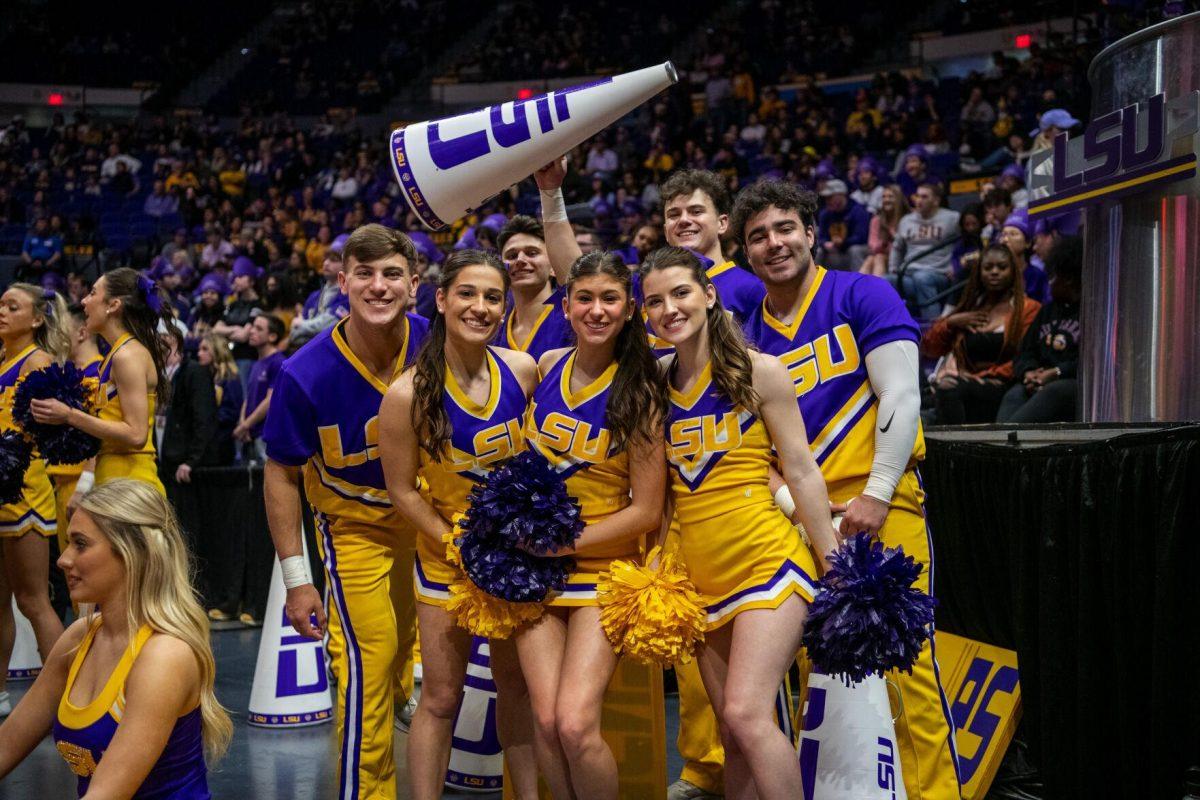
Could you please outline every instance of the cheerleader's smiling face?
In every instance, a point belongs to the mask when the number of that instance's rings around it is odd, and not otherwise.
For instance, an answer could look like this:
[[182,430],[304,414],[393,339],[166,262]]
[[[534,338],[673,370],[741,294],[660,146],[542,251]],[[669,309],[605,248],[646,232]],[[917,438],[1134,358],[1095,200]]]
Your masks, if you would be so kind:
[[[33,306],[33,299],[26,292],[16,288],[9,288],[0,298],[0,337],[9,340],[18,339],[31,333],[34,327],[41,323],[36,322]],[[6,355],[16,355],[14,352]]]
[[126,571],[124,564],[113,548],[108,538],[99,528],[87,512],[79,510],[71,517],[68,538],[69,544],[56,563],[63,570],[72,603],[103,603],[125,591]]
[[504,276],[496,269],[487,264],[465,266],[460,270],[446,289],[438,288],[436,295],[437,310],[444,316],[447,338],[470,343],[486,344],[494,338],[505,309],[505,287]]
[[569,295],[563,300],[564,310],[579,344],[600,345],[615,340],[627,322],[631,320],[634,312],[634,304],[619,281],[609,275],[597,274],[576,279],[571,284]]
[[657,336],[674,345],[687,341],[703,332],[707,323],[707,317],[716,302],[715,290],[713,286],[702,287],[691,269],[685,266],[672,266],[661,269],[655,269],[645,275],[642,282],[645,312]]

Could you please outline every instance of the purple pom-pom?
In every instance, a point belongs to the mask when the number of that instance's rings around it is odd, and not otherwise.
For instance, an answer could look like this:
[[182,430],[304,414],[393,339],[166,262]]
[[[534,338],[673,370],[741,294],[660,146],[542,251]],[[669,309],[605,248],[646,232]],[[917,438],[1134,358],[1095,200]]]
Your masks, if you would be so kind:
[[55,465],[80,463],[96,455],[101,445],[98,439],[69,425],[38,423],[33,417],[30,407],[31,400],[56,399],[68,406],[89,413],[91,405],[91,391],[85,383],[85,374],[72,362],[54,364],[27,374],[17,386],[13,403],[13,419],[36,443],[40,456],[49,464]]
[[554,552],[573,543],[584,527],[578,502],[568,494],[563,479],[536,453],[525,451],[488,475],[487,479],[472,489],[470,505],[460,525],[461,534],[456,541],[460,549],[464,571],[479,588],[492,595],[511,602],[540,602],[550,591],[563,589],[574,564],[573,559],[532,555],[541,552]]
[[18,501],[22,497],[25,475],[29,466],[32,454],[32,446],[19,431],[9,430],[0,434],[0,504],[6,504]]
[[936,600],[913,586],[923,567],[899,548],[885,548],[882,543],[865,533],[859,533],[849,538],[829,557],[830,567],[818,583],[818,591],[809,608],[803,639],[810,659],[820,671],[856,682],[868,676],[896,669],[911,673],[922,647],[932,630]]

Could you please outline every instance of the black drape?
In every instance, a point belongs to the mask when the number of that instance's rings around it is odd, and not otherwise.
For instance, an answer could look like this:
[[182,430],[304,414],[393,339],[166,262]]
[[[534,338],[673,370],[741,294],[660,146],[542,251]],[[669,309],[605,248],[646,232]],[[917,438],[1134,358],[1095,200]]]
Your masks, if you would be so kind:
[[1086,443],[1023,449],[930,439],[923,473],[937,561],[938,628],[1016,650],[1019,660],[1025,725],[1049,798],[1121,797],[1180,798],[1184,769],[1200,762],[1200,446],[1200,425]]

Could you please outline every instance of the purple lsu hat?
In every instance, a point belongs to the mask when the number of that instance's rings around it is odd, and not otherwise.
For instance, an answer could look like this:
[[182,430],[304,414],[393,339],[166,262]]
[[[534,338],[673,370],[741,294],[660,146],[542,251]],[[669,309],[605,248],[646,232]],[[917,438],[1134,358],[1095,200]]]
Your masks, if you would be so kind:
[[915,156],[923,162],[928,161],[928,153],[924,145],[920,144],[913,144],[905,152],[905,159]]
[[485,218],[480,224],[491,229],[497,233],[501,231],[508,220],[507,215],[500,213],[493,213]]
[[336,237],[329,245],[328,249],[340,253],[344,248],[349,238],[349,234],[343,233]]
[[206,276],[201,280],[197,289],[197,294],[202,294],[206,292],[215,292],[222,297],[227,293],[227,288],[219,276],[211,274]]
[[1017,162],[1013,162],[1004,168],[999,177],[1012,177],[1017,179],[1024,185],[1026,178],[1026,173],[1024,168]]
[[1004,221],[1002,227],[1014,227],[1021,231],[1028,240],[1032,235],[1032,230],[1026,209],[1018,209],[1010,214]]
[[231,275],[234,277],[247,276],[256,279],[261,275],[261,269],[255,265],[253,261],[247,256],[239,256],[233,263]]
[[1035,224],[1033,231],[1034,235],[1040,235],[1056,233],[1065,236],[1069,236],[1078,234],[1082,215],[1078,212],[1070,212],[1047,218],[1041,216]]
[[411,231],[406,233],[419,253],[423,255],[431,263],[441,263],[445,257],[440,248],[436,245],[428,234],[423,231]]

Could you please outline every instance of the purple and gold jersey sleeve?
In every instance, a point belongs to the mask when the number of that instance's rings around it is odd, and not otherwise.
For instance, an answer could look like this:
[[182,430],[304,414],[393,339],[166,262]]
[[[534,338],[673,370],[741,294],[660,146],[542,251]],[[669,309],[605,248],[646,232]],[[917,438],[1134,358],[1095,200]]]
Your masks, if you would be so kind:
[[873,276],[863,276],[849,285],[848,308],[852,316],[852,323],[860,354],[864,357],[875,348],[892,341],[920,342],[920,329],[894,288],[883,279]]
[[288,466],[297,467],[304,465],[319,449],[317,434],[318,425],[311,400],[291,370],[284,368],[277,377],[263,433],[268,457],[275,462]]

